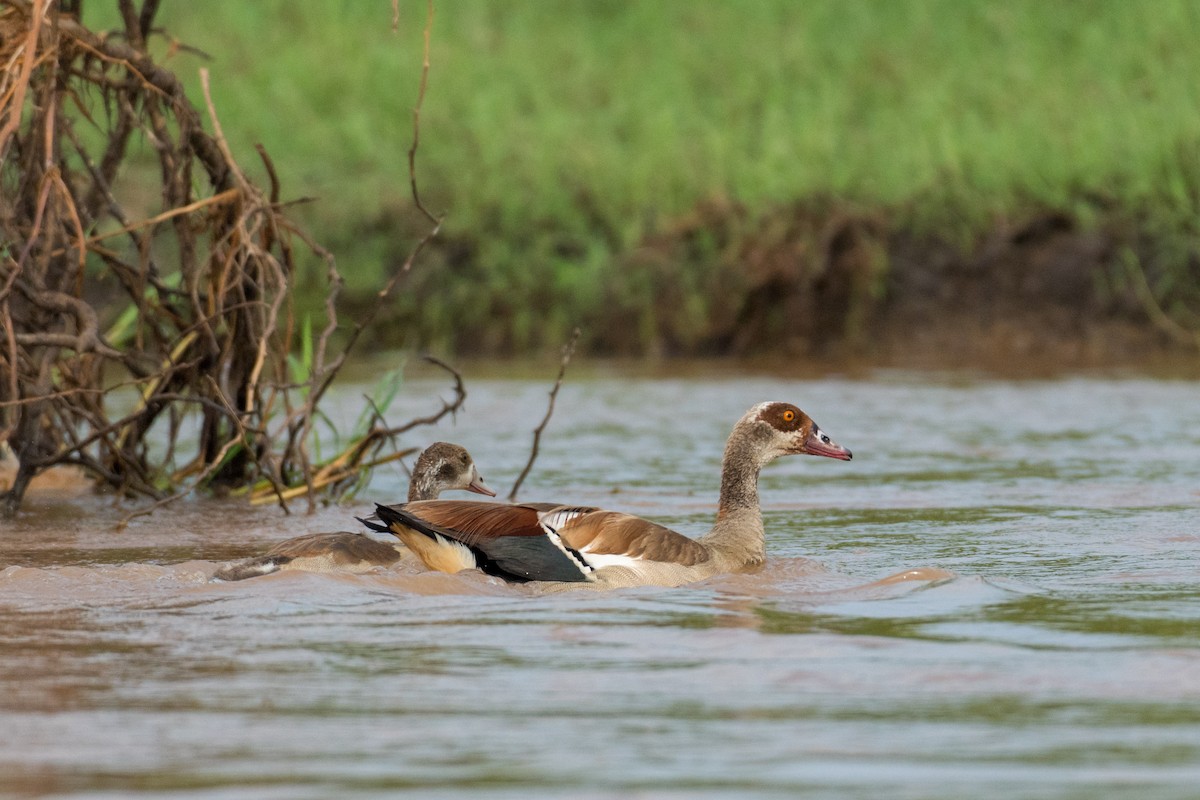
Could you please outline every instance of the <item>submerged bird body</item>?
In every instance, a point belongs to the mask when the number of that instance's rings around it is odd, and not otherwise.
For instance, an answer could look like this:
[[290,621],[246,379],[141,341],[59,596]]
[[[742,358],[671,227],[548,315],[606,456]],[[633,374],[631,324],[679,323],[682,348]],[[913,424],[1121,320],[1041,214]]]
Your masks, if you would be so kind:
[[289,570],[330,573],[337,572],[363,572],[375,567],[391,565],[400,559],[404,553],[396,545],[353,532],[308,533],[279,543],[262,556],[248,558],[222,567],[213,577],[219,580],[234,581]]
[[[217,580],[234,581],[284,570],[353,573],[393,564],[403,556],[404,550],[395,543],[379,541],[359,533],[338,532],[308,534],[281,542],[262,556],[249,558],[225,566],[214,575]],[[413,468],[408,497],[410,501],[433,500],[444,490],[461,489],[491,496],[495,494],[483,481],[469,453],[459,445],[437,442],[423,451]]]
[[420,501],[376,508],[380,524],[363,521],[375,530],[391,530],[432,569],[449,572],[475,567],[510,581],[540,581],[595,584],[606,588],[635,585],[679,585],[719,574],[756,568],[765,561],[765,540],[757,488],[759,472],[765,464],[784,455],[809,454],[850,461],[851,452],[832,441],[807,415],[789,403],[770,402],[752,407],[734,427],[725,448],[717,518],[710,532],[696,540],[634,515],[591,507],[548,504],[502,504],[468,501]]

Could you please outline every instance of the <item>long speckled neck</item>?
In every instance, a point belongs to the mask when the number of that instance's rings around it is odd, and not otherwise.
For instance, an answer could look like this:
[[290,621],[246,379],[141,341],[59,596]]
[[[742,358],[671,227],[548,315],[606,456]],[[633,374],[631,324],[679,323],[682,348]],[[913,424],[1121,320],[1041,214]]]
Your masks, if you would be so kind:
[[765,533],[760,508],[757,484],[769,435],[762,427],[748,424],[743,420],[733,430],[725,448],[722,467],[722,477],[717,517],[713,527],[701,540],[712,552],[720,570],[735,570],[760,564],[765,561]]
[[439,498],[440,493],[446,486],[441,475],[445,462],[438,449],[440,443],[434,445],[422,452],[414,465],[410,481],[408,495],[408,501],[430,500]]
[[418,464],[411,477],[408,494],[408,501],[437,499],[440,493],[434,472],[422,470]]

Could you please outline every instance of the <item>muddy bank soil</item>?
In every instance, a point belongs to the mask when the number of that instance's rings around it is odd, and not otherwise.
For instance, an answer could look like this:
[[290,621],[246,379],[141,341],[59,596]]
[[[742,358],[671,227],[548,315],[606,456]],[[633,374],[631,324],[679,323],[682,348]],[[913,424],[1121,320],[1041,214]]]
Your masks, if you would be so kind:
[[[636,267],[687,263],[697,240],[722,242],[711,295],[720,299],[709,308],[710,328],[703,337],[689,341],[672,328],[682,297],[657,305],[662,326],[656,346],[668,353],[753,355],[781,351],[825,359],[843,357],[885,364],[934,366],[995,365],[1018,358],[1078,367],[1129,362],[1195,352],[1200,335],[1189,338],[1154,322],[1155,311],[1138,292],[1131,255],[1151,286],[1164,280],[1154,244],[1139,237],[1134,227],[1116,223],[1086,228],[1065,214],[1041,213],[1016,222],[998,221],[987,234],[969,242],[953,242],[891,226],[879,216],[798,205],[748,225],[739,209],[717,206],[703,209],[647,244],[629,260]],[[1193,257],[1190,273],[1167,293],[1166,305],[1200,310],[1195,294],[1200,272]],[[618,349],[629,344],[615,337],[609,345]]]
[[960,240],[918,233],[885,215],[814,200],[753,217],[734,202],[711,201],[666,224],[588,280],[571,276],[585,248],[567,239],[555,245],[555,271],[540,275],[535,264],[521,280],[497,279],[480,261],[475,241],[459,236],[438,239],[427,264],[414,273],[409,296],[380,331],[409,332],[403,341],[381,341],[384,345],[449,347],[464,356],[509,356],[557,345],[564,337],[552,325],[525,337],[515,333],[555,319],[584,329],[579,351],[595,357],[737,358],[782,357],[918,368],[973,367],[1008,369],[1022,362],[1053,368],[1132,366],[1158,361],[1200,361],[1200,260],[1175,238],[1169,242],[1129,216],[1110,214],[1084,224],[1064,212],[1037,212],[995,221],[985,233]]

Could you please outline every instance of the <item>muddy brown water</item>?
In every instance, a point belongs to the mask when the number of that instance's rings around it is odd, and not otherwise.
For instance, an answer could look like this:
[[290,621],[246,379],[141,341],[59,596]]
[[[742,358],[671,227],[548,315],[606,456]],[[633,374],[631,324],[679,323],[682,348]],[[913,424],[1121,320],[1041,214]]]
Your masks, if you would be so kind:
[[[0,537],[0,787],[5,796],[291,798],[414,796],[644,798],[1200,797],[1200,386],[1193,382],[1131,378],[1081,378],[1020,382],[878,373],[864,379],[776,380],[759,377],[661,379],[608,376],[567,383],[522,497],[600,504],[652,517],[696,536],[713,513],[722,441],[741,411],[761,399],[793,399],[856,455],[853,463],[794,457],[767,467],[761,481],[770,563],[763,571],[679,588],[543,596],[472,574],[430,575],[405,566],[361,576],[283,574],[227,585],[207,580],[218,564],[303,531],[357,529],[352,516],[404,494],[405,473],[381,468],[365,495],[343,507],[292,516],[213,500],[191,500],[111,532],[124,511],[105,498],[55,491],[39,494]],[[495,488],[512,485],[547,397],[544,381],[471,381],[466,413],[412,443],[446,439],[466,444]],[[416,381],[406,387],[393,416],[427,411],[441,384]],[[364,387],[344,389],[339,408],[352,418]]]

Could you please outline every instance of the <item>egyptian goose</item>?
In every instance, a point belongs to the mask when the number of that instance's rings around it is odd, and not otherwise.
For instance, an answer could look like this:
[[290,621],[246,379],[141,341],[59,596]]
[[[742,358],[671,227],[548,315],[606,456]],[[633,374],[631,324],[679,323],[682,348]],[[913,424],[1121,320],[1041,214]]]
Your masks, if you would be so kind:
[[512,582],[545,581],[591,584],[597,588],[639,585],[677,586],[717,574],[751,569],[765,562],[765,539],[757,487],[761,467],[784,455],[809,454],[850,461],[851,451],[835,443],[798,407],[781,401],[756,404],[735,425],[725,447],[717,518],[710,532],[696,540],[634,515],[588,507],[546,504],[504,504],[453,500],[417,501],[395,506],[377,506],[378,521],[359,520],[375,531],[391,531],[431,569],[447,572],[475,568]]
[[[247,559],[224,566],[213,577],[219,581],[234,581],[284,570],[300,570],[318,572],[363,572],[374,567],[391,565],[403,556],[404,551],[398,543],[381,542],[360,533],[339,532],[309,534],[285,541],[273,547],[266,555]],[[418,456],[411,476],[408,497],[409,501],[435,500],[442,491],[459,489],[491,496],[496,495],[482,479],[473,460],[465,448],[455,444],[440,442],[432,444]]]

